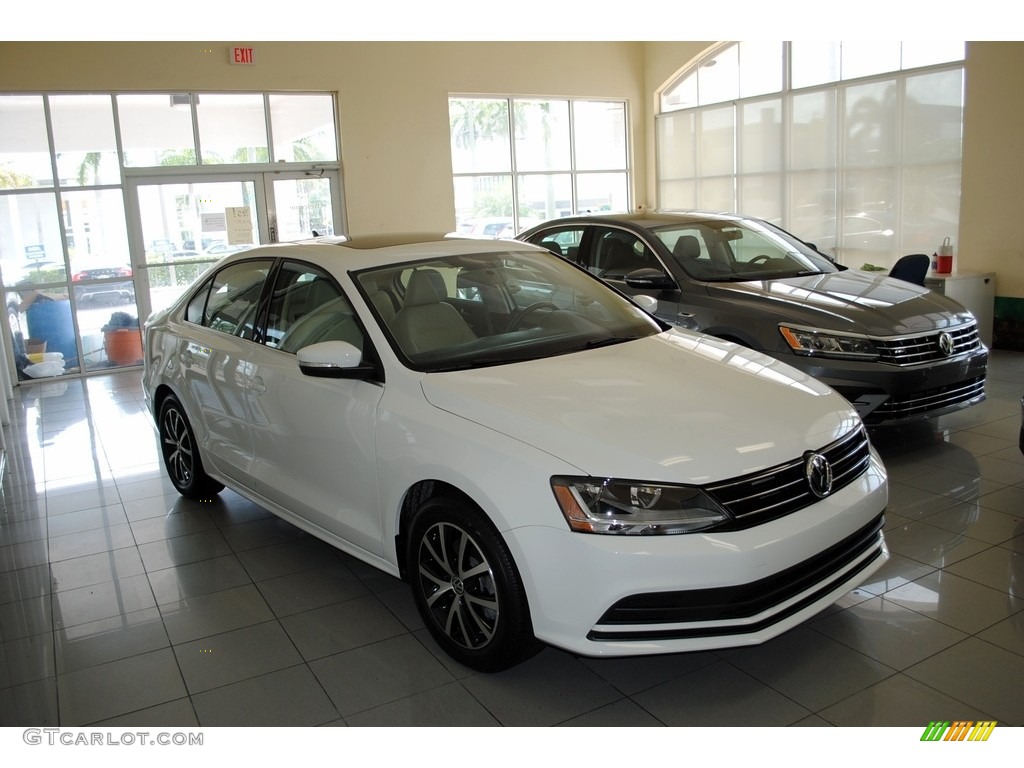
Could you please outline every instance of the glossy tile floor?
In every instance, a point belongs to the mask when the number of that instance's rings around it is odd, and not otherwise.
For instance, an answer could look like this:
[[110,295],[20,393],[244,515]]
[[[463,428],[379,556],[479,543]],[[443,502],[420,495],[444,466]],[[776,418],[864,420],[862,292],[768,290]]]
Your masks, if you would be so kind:
[[478,675],[443,658],[423,628],[404,585],[332,549],[228,491],[213,503],[190,503],[176,496],[160,467],[154,436],[142,408],[139,372],[31,384],[15,392],[0,520],[0,726],[413,725],[842,725],[924,726],[934,719],[989,719],[1024,726],[1024,460],[1016,445],[1024,380],[1024,353],[994,352],[985,404],[922,425],[872,434],[890,470],[891,494],[887,527],[892,559],[878,576],[822,615],[762,647],[628,660],[588,660],[549,648],[518,668],[496,675]]

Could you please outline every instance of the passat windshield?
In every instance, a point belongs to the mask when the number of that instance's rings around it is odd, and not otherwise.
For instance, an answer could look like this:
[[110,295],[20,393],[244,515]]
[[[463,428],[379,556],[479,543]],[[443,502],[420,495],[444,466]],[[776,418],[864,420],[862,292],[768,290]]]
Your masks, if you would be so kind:
[[655,228],[654,232],[686,274],[696,280],[711,282],[720,281],[743,281],[775,279],[835,272],[838,268],[831,261],[794,237],[775,227],[755,220],[710,220]]

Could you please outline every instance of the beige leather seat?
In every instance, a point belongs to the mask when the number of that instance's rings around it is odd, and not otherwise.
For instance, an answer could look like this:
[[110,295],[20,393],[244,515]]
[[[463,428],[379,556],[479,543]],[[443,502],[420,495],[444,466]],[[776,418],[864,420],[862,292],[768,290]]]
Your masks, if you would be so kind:
[[410,277],[403,308],[397,312],[390,326],[399,345],[406,354],[413,355],[453,346],[473,340],[477,337],[454,307],[444,301],[445,297],[443,277],[435,270],[415,270]]

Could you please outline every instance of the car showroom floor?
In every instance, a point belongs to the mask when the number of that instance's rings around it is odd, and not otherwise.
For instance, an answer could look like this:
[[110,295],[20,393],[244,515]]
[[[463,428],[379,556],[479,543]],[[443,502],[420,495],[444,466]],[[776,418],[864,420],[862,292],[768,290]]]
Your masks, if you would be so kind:
[[1016,445],[1024,380],[1024,353],[996,351],[991,360],[986,403],[912,428],[874,430],[872,437],[891,473],[887,534],[892,557],[880,573],[825,613],[761,647],[644,658],[595,661],[548,648],[518,668],[492,675],[474,673],[442,657],[418,618],[405,585],[321,543],[229,491],[207,504],[179,498],[161,470],[154,434],[143,410],[139,371],[34,383],[16,389],[10,426],[4,428],[8,449],[0,522],[0,726],[415,725],[732,725],[894,725],[923,727],[935,719],[985,720],[1024,726],[1024,460]]

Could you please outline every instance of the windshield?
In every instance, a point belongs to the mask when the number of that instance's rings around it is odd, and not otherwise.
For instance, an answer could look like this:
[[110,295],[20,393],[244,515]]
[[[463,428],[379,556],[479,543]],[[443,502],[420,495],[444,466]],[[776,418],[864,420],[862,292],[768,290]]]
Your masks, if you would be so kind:
[[662,326],[632,303],[584,271],[546,252],[511,251],[503,253],[456,255],[359,271],[354,277],[396,352],[414,369],[426,371],[455,370],[536,359],[637,339],[661,332]]
[[835,272],[838,268],[825,257],[781,230],[756,220],[730,221],[711,221],[659,227],[653,230],[687,275],[700,281],[742,281],[774,279]]

